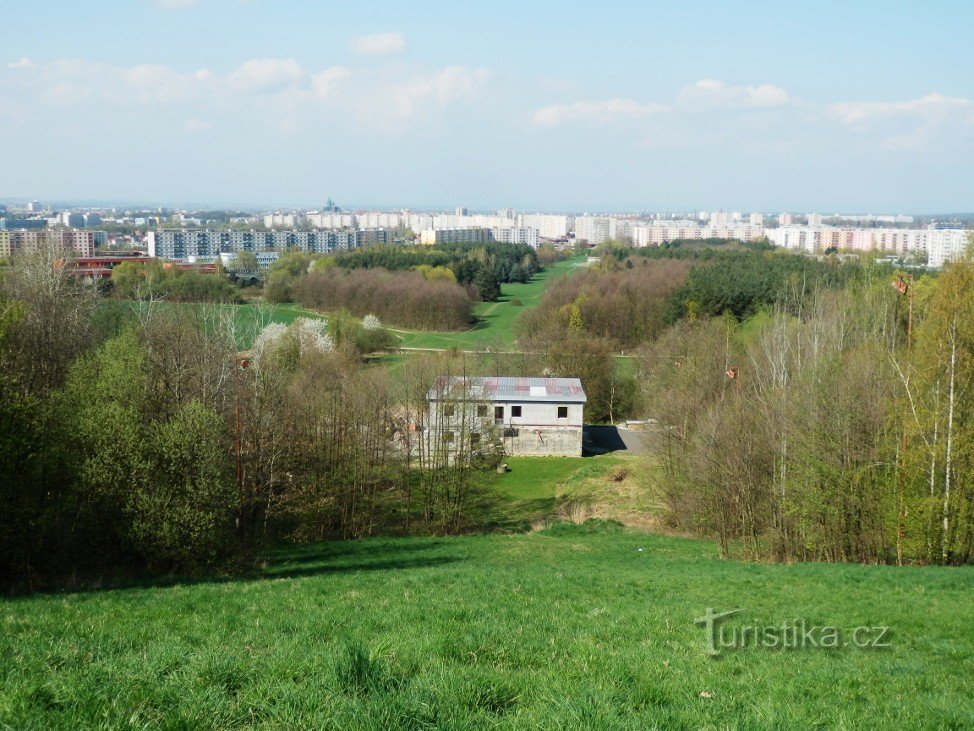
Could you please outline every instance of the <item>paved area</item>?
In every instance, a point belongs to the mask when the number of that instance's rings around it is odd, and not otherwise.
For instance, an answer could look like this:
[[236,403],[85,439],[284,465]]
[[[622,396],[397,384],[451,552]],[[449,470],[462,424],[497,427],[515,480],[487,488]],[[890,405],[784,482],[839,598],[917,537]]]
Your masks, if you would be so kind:
[[583,431],[583,447],[586,454],[602,454],[614,452],[625,452],[631,454],[639,455],[647,453],[646,432],[627,429],[614,426],[586,426]]

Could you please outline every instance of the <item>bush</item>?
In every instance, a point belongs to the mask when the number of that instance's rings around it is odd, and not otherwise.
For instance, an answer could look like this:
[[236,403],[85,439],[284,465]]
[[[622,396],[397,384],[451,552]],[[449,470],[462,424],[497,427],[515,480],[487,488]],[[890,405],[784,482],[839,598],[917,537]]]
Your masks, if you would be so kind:
[[366,354],[391,350],[396,347],[397,343],[395,336],[390,332],[383,328],[370,330],[362,328],[354,333],[353,340],[354,344],[359,353]]

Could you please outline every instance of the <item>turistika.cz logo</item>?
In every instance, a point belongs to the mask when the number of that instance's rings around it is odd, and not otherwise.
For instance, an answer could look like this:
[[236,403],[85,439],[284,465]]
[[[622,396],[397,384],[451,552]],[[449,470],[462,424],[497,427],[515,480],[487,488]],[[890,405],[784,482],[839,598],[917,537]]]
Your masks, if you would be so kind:
[[777,624],[762,625],[757,623],[741,624],[727,621],[744,610],[738,609],[722,612],[716,612],[709,606],[704,616],[696,618],[693,622],[704,629],[707,654],[717,657],[724,650],[762,649],[773,650],[832,649],[844,647],[852,647],[858,649],[881,649],[889,647],[889,626],[858,626],[845,631],[836,626],[811,624],[802,619],[786,620]]

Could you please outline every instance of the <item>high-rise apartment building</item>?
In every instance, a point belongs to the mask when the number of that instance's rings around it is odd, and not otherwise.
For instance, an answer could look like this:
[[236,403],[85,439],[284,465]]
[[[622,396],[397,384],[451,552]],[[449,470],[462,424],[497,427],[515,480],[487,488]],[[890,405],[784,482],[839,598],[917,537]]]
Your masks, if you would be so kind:
[[54,246],[71,251],[76,257],[90,257],[95,255],[97,235],[103,232],[73,230],[69,231],[41,230],[0,230],[0,257],[6,258],[18,253],[34,251],[43,246]]
[[338,230],[321,230],[233,231],[162,229],[148,233],[147,239],[149,255],[154,257],[178,260],[193,258],[215,258],[221,254],[247,250],[255,253],[292,249],[314,253],[328,253],[347,250],[367,245],[391,243],[391,233],[384,229]]
[[537,229],[541,238],[550,239],[561,239],[566,238],[570,229],[569,217],[565,215],[543,214],[521,214],[518,218],[518,226],[525,228],[532,228]]
[[614,220],[608,217],[588,216],[575,216],[575,236],[576,240],[583,240],[593,245],[598,245],[615,236],[615,224]]

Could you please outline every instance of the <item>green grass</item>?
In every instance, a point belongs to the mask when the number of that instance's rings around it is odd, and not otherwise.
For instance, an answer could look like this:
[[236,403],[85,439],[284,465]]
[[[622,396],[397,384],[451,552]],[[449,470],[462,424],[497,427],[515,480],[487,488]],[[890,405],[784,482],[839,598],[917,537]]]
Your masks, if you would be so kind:
[[[266,569],[252,578],[9,599],[2,601],[0,725],[15,728],[137,727],[142,728],[617,728],[961,728],[974,726],[974,631],[970,625],[974,570],[843,565],[757,565],[720,561],[711,542],[570,527],[524,535],[369,540],[281,550],[270,556]],[[714,659],[704,654],[703,631],[693,623],[707,608],[742,609],[740,623],[776,624],[796,618],[849,631],[858,625],[891,626],[890,649],[782,650],[744,649]]]
[[[401,347],[432,349],[443,349],[458,348],[462,350],[504,350],[512,347],[515,340],[514,321],[520,313],[537,305],[547,288],[560,277],[572,271],[583,259],[577,258],[558,262],[540,273],[526,284],[502,284],[502,296],[498,302],[478,303],[474,309],[477,322],[466,330],[453,332],[434,332],[393,329],[399,337]],[[510,303],[516,299],[523,303],[519,306]]]

